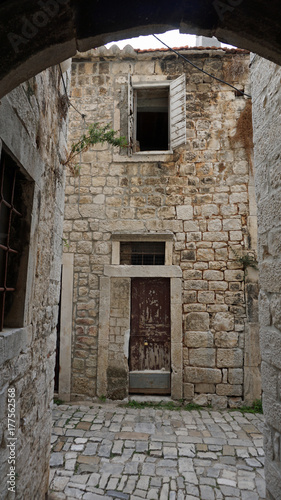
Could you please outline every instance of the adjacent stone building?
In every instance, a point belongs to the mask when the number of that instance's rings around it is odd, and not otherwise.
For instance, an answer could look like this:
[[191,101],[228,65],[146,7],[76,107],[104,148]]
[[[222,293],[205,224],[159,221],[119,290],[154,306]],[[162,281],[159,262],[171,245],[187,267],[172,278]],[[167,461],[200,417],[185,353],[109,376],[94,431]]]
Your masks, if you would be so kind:
[[259,228],[258,253],[260,276],[259,314],[260,324],[260,339],[262,355],[263,403],[266,424],[264,430],[264,445],[266,458],[265,469],[268,499],[280,499],[281,472],[280,468],[281,456],[281,405],[280,396],[281,368],[280,357],[281,347],[280,343],[281,333],[281,267],[280,262],[281,236],[281,209],[280,143],[278,139],[280,132],[280,102],[281,94],[280,83],[281,71],[280,67],[256,55],[251,60],[251,73],[254,113],[253,112],[256,173],[255,178]]
[[[56,330],[60,289],[62,242],[64,178],[64,168],[62,164],[67,149],[66,134],[68,108],[59,68],[54,67],[36,76],[1,99],[0,114],[0,308],[0,499],[44,499],[48,491],[51,428],[51,410],[56,349]],[[69,80],[65,65],[63,69],[66,86]]]
[[[104,396],[119,399],[135,394],[170,394],[173,399],[184,399],[220,407],[236,406],[260,397],[260,361],[257,310],[258,285],[256,271],[250,266],[256,258],[256,211],[253,177],[251,99],[202,72],[169,50],[135,51],[129,46],[121,51],[115,46],[108,50],[104,47],[77,55],[72,64],[72,100],[78,110],[86,116],[86,123],[109,124],[128,139],[128,148],[120,149],[100,144],[81,155],[78,177],[74,170],[67,173],[64,232],[65,244],[61,308],[61,339],[59,393],[63,398]],[[182,48],[178,51],[197,66],[249,94],[249,53],[239,49]],[[70,142],[75,142],[85,130],[85,121],[72,109],[70,124]]]

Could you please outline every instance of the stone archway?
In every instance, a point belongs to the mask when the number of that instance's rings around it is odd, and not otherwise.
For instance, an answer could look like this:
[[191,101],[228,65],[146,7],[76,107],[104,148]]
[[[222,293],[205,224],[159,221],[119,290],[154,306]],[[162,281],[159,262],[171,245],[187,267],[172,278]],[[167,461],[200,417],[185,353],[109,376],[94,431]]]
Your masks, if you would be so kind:
[[281,27],[281,19],[279,2],[274,0],[266,4],[265,0],[260,0],[253,6],[248,0],[177,0],[172,3],[165,0],[152,3],[148,0],[123,1],[121,9],[119,3],[110,0],[106,3],[82,0],[16,0],[12,2],[4,1],[0,8],[1,29],[0,40],[2,49],[0,67],[0,97],[4,95],[18,85],[41,71],[74,55],[76,50],[83,51],[102,45],[113,40],[179,28],[184,33],[193,33],[209,36],[215,36],[220,40],[254,52],[277,63],[281,63],[281,44],[279,35]]
[[[17,0],[13,2],[4,1],[0,6],[2,56],[0,66],[0,97],[40,71],[74,55],[77,50],[84,51],[115,39],[154,32],[161,32],[174,28],[180,28],[182,32],[196,33],[208,36],[214,35],[221,40],[251,50],[276,63],[281,63],[281,44],[279,35],[281,26],[280,4],[275,0],[267,4],[264,0],[255,1],[255,10],[248,0],[217,0],[177,1],[172,4],[166,0],[152,3],[147,0],[122,3],[122,11],[117,3],[110,1],[103,5],[83,0]],[[280,269],[278,239],[280,215],[280,169],[278,161],[280,151],[279,140],[280,131],[278,103],[280,99],[280,74],[272,64],[268,63],[266,80],[258,82],[254,90],[256,161],[258,168],[258,189],[261,271],[263,291],[261,297],[263,316],[262,347],[264,362],[264,372],[267,427],[266,435],[267,467],[268,484],[271,492],[269,498],[279,498],[280,492],[280,413],[280,360],[278,354],[280,350]],[[261,74],[262,62],[256,62],[257,70],[256,75]],[[271,102],[267,98],[267,86],[270,82]],[[261,146],[266,141],[267,154]],[[265,118],[264,123],[260,117],[263,113]]]

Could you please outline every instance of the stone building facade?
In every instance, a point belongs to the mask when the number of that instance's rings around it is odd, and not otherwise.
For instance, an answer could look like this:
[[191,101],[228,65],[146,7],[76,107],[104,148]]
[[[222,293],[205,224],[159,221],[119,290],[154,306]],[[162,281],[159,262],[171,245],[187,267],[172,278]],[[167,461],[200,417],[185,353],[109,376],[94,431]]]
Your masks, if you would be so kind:
[[[256,257],[256,211],[253,178],[251,101],[237,91],[203,73],[168,50],[135,51],[128,45],[122,52],[115,46],[110,49],[102,48],[77,55],[72,64],[72,98],[76,108],[86,115],[86,122],[108,124],[128,138],[128,148],[119,150],[106,145],[97,145],[82,155],[79,177],[68,171],[66,181],[64,236],[67,243],[65,249],[62,293],[61,352],[61,372],[59,392],[64,398],[104,396],[115,399],[127,397],[129,393],[170,393],[173,398],[221,407],[240,405],[242,401],[249,403],[260,396],[260,363],[257,310],[258,283],[256,270],[244,268],[240,258]],[[249,94],[249,53],[243,50],[184,48],[179,51],[199,67]],[[80,116],[73,110],[70,122],[70,142],[75,142],[86,128]],[[168,337],[157,337],[157,322],[168,326]],[[168,290],[162,304],[157,287],[163,290],[168,282]],[[153,120],[155,129],[149,128]]]
[[[55,67],[39,74],[1,99],[0,112],[0,218],[0,298],[1,306],[0,357],[0,499],[44,499],[48,491],[51,425],[51,405],[53,398],[53,386],[56,343],[56,330],[60,289],[63,213],[64,169],[62,162],[67,148],[66,135],[68,107],[65,98],[59,68]],[[65,72],[64,77],[67,84],[69,73]]]
[[251,74],[253,98],[253,114],[256,174],[255,178],[258,215],[259,236],[258,241],[258,254],[260,277],[259,311],[260,327],[260,339],[262,358],[263,406],[266,423],[264,429],[265,469],[268,499],[280,499],[281,472],[280,468],[281,456],[281,409],[280,396],[281,364],[280,359],[281,347],[280,343],[281,317],[281,294],[280,255],[281,243],[280,232],[281,210],[280,202],[281,194],[280,142],[278,138],[280,133],[280,83],[281,71],[280,67],[255,55],[251,63]]

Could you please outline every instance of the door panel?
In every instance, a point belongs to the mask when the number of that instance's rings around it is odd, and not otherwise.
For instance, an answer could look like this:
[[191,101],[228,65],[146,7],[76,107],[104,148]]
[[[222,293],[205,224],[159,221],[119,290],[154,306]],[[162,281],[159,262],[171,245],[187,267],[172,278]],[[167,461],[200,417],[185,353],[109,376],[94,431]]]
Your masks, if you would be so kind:
[[130,391],[135,392],[150,392],[157,393],[170,392],[170,346],[171,342],[170,325],[170,280],[166,278],[133,278],[131,285],[131,323],[130,346],[129,364],[130,374]]

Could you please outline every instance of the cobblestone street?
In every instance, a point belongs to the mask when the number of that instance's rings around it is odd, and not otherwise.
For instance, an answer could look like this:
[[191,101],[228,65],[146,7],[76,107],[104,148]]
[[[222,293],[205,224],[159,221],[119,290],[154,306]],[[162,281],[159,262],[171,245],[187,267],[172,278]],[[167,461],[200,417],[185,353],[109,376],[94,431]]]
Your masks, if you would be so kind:
[[122,407],[111,403],[54,405],[50,484],[50,492],[49,499],[119,500],[192,500],[196,499],[209,500],[231,499],[256,500],[265,498],[263,440],[262,436],[263,416],[259,414],[243,414],[238,411],[217,411],[208,409],[195,411],[157,409],[147,408],[143,409]]

